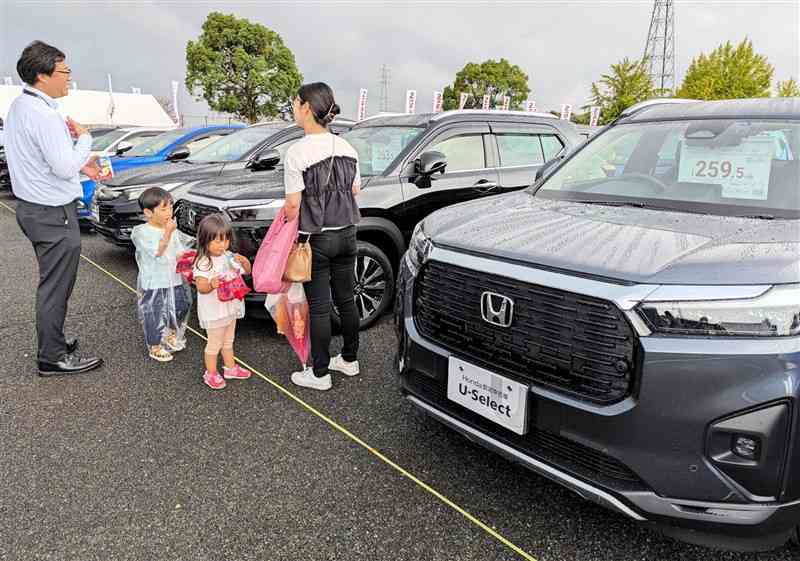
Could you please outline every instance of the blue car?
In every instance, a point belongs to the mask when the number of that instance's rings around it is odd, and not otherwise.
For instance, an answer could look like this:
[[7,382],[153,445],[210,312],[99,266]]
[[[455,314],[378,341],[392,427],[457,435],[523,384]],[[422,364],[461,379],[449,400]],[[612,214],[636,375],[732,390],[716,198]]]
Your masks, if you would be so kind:
[[[188,158],[192,153],[222,137],[242,128],[243,125],[234,124],[230,125],[174,129],[155,136],[129,149],[122,154],[111,158],[111,163],[115,174],[132,168],[158,164],[168,161],[178,161]],[[90,216],[89,209],[94,196],[96,183],[82,175],[83,198],[79,203],[79,218],[88,223]]]

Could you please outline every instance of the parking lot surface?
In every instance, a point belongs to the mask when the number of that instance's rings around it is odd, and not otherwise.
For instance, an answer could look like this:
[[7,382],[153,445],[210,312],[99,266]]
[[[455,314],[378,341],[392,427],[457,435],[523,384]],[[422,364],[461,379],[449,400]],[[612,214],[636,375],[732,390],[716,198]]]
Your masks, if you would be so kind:
[[133,295],[122,283],[135,286],[136,266],[130,254],[94,236],[84,234],[82,263],[67,322],[67,335],[79,335],[84,352],[101,355],[107,362],[102,370],[78,376],[45,379],[36,376],[34,311],[37,270],[32,249],[16,225],[11,196],[1,196],[0,311],[0,438],[3,442],[0,457],[0,560],[361,560],[659,560],[782,561],[800,558],[800,551],[788,547],[765,554],[722,553],[679,543],[591,503],[486,451],[417,412],[402,399],[392,372],[395,338],[389,317],[362,335],[360,377],[334,376],[334,390],[322,393],[293,387],[288,375],[299,366],[290,349],[269,323],[251,318],[240,323],[236,344],[237,356],[260,374],[216,393],[201,384],[203,339],[191,333],[188,348],[171,363],[157,363],[147,357]]

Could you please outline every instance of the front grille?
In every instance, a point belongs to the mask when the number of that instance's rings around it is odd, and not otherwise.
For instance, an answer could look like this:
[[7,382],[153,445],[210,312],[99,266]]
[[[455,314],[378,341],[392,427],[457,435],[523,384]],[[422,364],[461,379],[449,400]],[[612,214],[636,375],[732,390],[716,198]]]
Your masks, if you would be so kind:
[[647,487],[643,481],[628,467],[618,460],[596,450],[551,432],[533,427],[524,435],[518,435],[509,431],[450,400],[446,396],[446,382],[431,378],[414,370],[404,372],[405,382],[411,393],[490,436],[533,457],[547,462],[584,479],[617,489],[638,489]]
[[[635,364],[635,335],[619,309],[611,302],[571,293],[554,288],[534,285],[488,273],[431,261],[424,266],[416,282],[415,318],[418,329],[425,338],[446,348],[459,357],[496,372],[594,404],[607,405],[620,401],[631,394]],[[483,319],[481,301],[484,291],[499,294],[514,300],[513,319],[509,327],[494,326]]]
[[220,209],[210,206],[204,205],[183,199],[178,204],[175,213],[179,229],[183,232],[192,235],[196,234],[198,225],[202,219],[211,214],[220,213]]
[[98,219],[100,224],[104,224],[108,221],[110,216],[114,213],[114,205],[106,203],[98,203]]

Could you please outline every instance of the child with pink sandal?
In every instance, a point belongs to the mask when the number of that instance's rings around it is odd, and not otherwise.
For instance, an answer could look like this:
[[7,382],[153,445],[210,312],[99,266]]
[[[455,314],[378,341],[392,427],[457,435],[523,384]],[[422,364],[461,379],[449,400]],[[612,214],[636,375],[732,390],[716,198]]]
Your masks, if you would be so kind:
[[[232,228],[227,219],[221,214],[213,214],[204,218],[199,224],[197,234],[197,251],[193,271],[193,275],[197,289],[197,307],[200,326],[206,330],[208,340],[204,354],[206,371],[203,376],[204,383],[214,390],[223,389],[226,385],[225,380],[240,380],[249,378],[252,374],[235,362],[233,346],[237,320],[244,317],[245,310],[244,301],[235,298],[223,301],[219,298],[218,291],[221,279],[232,273],[250,273],[251,265],[248,259],[243,256],[228,251],[232,237]],[[223,375],[217,371],[217,358],[221,351],[223,359]]]

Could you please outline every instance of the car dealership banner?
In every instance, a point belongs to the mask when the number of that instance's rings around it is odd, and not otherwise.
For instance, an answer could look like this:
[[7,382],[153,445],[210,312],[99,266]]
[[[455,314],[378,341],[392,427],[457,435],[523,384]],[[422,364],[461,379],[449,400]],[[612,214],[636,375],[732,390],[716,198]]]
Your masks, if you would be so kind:
[[600,114],[600,107],[596,106],[590,107],[590,126],[594,127],[598,126]]
[[535,112],[536,110],[536,101],[529,101],[527,102],[526,103],[526,111],[529,112]]
[[443,93],[440,91],[433,91],[433,101],[432,112],[437,113],[442,112],[443,108]]
[[460,93],[459,109],[464,109],[464,108],[469,97],[469,93]]
[[570,104],[563,104],[561,110],[560,120],[570,120],[572,113],[572,105]]
[[510,109],[510,104],[511,98],[508,96],[504,96],[503,99],[502,110],[507,111]]
[[172,81],[173,105],[174,119],[177,124],[181,122],[178,105],[178,95],[179,81]]
[[417,93],[416,90],[407,90],[406,97],[406,102],[405,111],[407,114],[411,114],[415,113]]
[[483,97],[482,108],[487,111],[490,107],[490,95],[484,95]]
[[361,88],[360,91],[358,103],[358,109],[357,120],[363,120],[366,116],[367,98],[368,90]]

